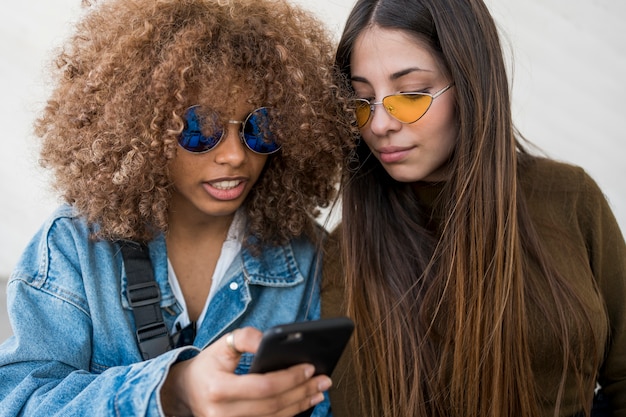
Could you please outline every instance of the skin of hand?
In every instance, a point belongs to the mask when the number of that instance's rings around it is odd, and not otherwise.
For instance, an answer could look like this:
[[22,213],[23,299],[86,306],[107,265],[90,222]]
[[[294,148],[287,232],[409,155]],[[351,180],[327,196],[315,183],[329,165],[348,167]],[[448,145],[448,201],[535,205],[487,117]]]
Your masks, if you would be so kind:
[[[323,392],[329,389],[332,383],[328,376],[322,375],[313,377],[314,367],[309,364],[297,365],[284,370],[262,374],[236,375],[234,372],[241,357],[227,343],[225,335],[195,357],[189,360],[180,362],[171,367],[160,393],[163,410],[169,416],[190,416],[201,417],[218,416],[229,417],[260,416],[287,417],[295,415],[323,401],[324,397]],[[235,340],[237,351],[255,353],[261,340],[262,332],[249,326],[235,331]]]

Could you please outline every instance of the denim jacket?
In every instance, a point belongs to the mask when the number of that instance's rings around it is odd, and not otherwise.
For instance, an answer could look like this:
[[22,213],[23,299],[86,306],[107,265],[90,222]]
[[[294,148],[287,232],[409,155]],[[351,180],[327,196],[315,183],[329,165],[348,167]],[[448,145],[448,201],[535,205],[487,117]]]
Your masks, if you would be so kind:
[[[193,345],[169,351],[153,359],[143,361],[136,342],[134,320],[126,295],[127,280],[119,247],[115,243],[90,239],[91,228],[68,206],[62,206],[43,226],[28,245],[9,281],[7,291],[9,315],[14,335],[0,346],[0,416],[162,416],[159,391],[171,364],[195,356],[202,349],[224,334],[236,328],[250,326],[263,330],[277,324],[316,319],[320,316],[318,252],[308,240],[300,239],[279,247],[264,247],[260,256],[255,257],[244,248],[229,268],[223,285],[212,299]],[[171,328],[181,310],[168,283],[165,238],[161,235],[148,244],[155,277],[162,295],[161,305],[165,322]],[[314,417],[331,415],[327,399],[316,407]],[[252,357],[245,353],[236,372],[247,373]]]

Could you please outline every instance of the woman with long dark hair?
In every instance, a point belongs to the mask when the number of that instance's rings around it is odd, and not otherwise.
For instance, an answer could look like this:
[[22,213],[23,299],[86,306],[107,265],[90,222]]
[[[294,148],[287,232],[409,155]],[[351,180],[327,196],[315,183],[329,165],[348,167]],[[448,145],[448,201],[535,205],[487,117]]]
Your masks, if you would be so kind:
[[352,347],[335,374],[336,389],[331,397],[335,415],[475,417],[589,415],[597,381],[615,416],[626,416],[626,249],[622,234],[600,189],[582,169],[530,154],[512,124],[508,81],[495,23],[482,0],[359,0],[350,14],[335,59],[355,97],[355,117],[361,135],[349,156],[342,184],[342,225],[335,236],[344,256],[328,261],[323,313],[331,316],[344,311],[357,323]]

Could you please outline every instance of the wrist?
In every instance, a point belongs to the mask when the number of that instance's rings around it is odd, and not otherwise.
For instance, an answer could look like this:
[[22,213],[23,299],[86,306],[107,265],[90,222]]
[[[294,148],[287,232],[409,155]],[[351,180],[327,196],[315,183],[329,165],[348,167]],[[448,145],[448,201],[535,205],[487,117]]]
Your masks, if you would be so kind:
[[188,361],[184,361],[175,364],[170,367],[160,391],[161,406],[166,417],[185,417],[192,416],[191,410],[186,401],[185,394],[183,374]]

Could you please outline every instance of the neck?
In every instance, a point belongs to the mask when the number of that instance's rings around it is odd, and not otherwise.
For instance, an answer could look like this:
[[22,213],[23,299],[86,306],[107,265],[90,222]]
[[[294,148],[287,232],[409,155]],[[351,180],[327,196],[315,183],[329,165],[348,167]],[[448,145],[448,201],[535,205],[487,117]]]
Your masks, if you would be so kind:
[[204,306],[211,287],[212,277],[231,223],[235,215],[221,216],[193,215],[189,211],[172,207],[169,217],[169,226],[166,239],[168,257],[175,272],[188,309],[189,318],[193,321],[197,320]]
[[171,198],[168,216],[168,242],[173,239],[187,241],[211,241],[217,238],[222,242],[226,236],[235,214],[235,212],[220,216],[208,215],[186,200],[182,201],[176,198]]

